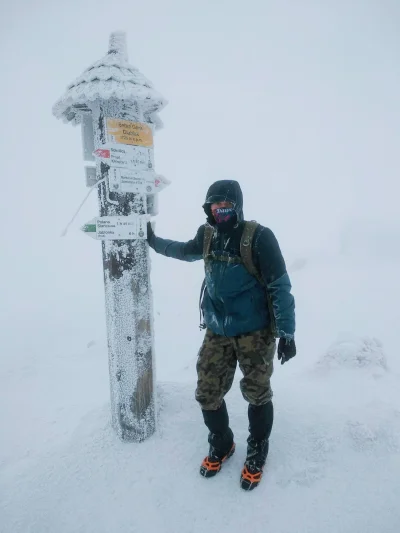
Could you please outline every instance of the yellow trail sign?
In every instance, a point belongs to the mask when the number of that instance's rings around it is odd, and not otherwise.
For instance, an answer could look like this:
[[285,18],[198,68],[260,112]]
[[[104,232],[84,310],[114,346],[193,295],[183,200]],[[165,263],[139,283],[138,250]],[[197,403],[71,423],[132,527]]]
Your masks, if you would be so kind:
[[107,128],[108,142],[149,147],[153,146],[153,137],[151,128],[147,124],[139,122],[134,122],[111,118],[107,118]]

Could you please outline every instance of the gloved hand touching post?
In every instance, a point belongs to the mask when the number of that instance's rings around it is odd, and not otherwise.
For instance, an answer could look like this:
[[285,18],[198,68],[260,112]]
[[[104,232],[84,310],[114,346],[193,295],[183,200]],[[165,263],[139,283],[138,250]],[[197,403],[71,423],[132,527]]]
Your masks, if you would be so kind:
[[147,224],[147,241],[149,242],[152,237],[154,234],[154,232],[150,221],[148,221]]

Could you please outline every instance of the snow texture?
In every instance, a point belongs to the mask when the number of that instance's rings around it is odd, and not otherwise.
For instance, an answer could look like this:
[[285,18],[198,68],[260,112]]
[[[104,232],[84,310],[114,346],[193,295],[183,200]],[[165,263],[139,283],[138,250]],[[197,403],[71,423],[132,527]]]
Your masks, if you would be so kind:
[[[207,450],[207,432],[194,396],[196,354],[203,335],[196,332],[193,317],[181,313],[180,306],[186,305],[195,314],[197,285],[178,278],[173,284],[183,283],[185,288],[170,302],[159,295],[157,302],[158,339],[165,338],[158,346],[157,432],[141,443],[125,443],[120,441],[112,428],[108,398],[108,375],[104,342],[76,337],[73,349],[46,341],[49,333],[38,328],[26,332],[31,347],[37,347],[37,357],[26,355],[10,332],[16,356],[4,359],[0,375],[0,384],[10,407],[0,406],[1,427],[16,428],[5,433],[1,446],[0,511],[2,533],[98,533],[175,532],[196,533],[244,532],[251,521],[257,531],[272,531],[276,533],[397,533],[400,519],[398,474],[400,466],[400,407],[397,353],[371,337],[352,334],[333,335],[341,328],[330,317],[338,316],[341,308],[333,298],[328,298],[324,316],[332,341],[323,348],[325,336],[322,330],[312,334],[314,301],[307,309],[305,295],[312,300],[309,288],[329,270],[329,280],[318,288],[324,294],[332,284],[341,295],[351,288],[357,297],[358,289],[351,284],[354,274],[370,273],[365,265],[311,261],[292,277],[301,310],[298,342],[299,354],[285,366],[276,365],[273,377],[275,419],[269,456],[262,485],[249,495],[239,488],[239,477],[245,455],[247,432],[247,407],[239,389],[240,370],[226,399],[237,446],[236,452],[216,478],[208,480],[198,476],[199,465]],[[364,303],[356,297],[345,307],[347,315],[360,316]],[[179,339],[175,328],[163,333],[167,314],[179,321]],[[17,406],[22,391],[34,391],[24,409]],[[342,266],[349,272],[349,285],[340,284]],[[61,338],[69,333],[59,323],[54,336]],[[390,286],[389,270],[384,277]]]
[[378,339],[366,337],[354,339],[350,337],[336,342],[328,349],[327,353],[323,356],[319,362],[320,368],[337,368],[343,366],[350,368],[361,369],[373,368],[376,371],[380,370],[387,371],[387,361],[382,344]]
[[[9,465],[4,469],[0,489],[4,493],[2,515],[3,531],[51,533],[55,530],[60,533],[159,532],[218,533],[222,531],[245,531],[250,517],[258,523],[257,530],[284,533],[301,532],[396,533],[399,519],[397,474],[400,447],[400,416],[395,407],[385,400],[371,407],[365,395],[362,401],[352,401],[353,409],[348,412],[332,403],[321,410],[321,400],[334,394],[339,382],[320,384],[305,380],[309,393],[303,395],[292,378],[288,384],[292,393],[276,402],[276,422],[263,484],[249,495],[239,489],[239,475],[245,455],[246,411],[244,403],[237,390],[227,398],[237,445],[236,453],[224,466],[217,478],[208,481],[198,475],[199,464],[207,449],[206,434],[199,409],[193,400],[193,385],[163,383],[158,391],[161,406],[158,433],[141,444],[126,445],[118,441],[110,426],[108,405],[91,410],[82,417],[71,437],[65,442],[55,443],[40,454]],[[342,398],[348,401],[351,394],[350,383],[346,382],[342,389]],[[372,386],[366,377],[363,386]],[[384,386],[394,387],[389,380]]]
[[140,73],[138,69],[129,64],[127,58],[125,34],[121,32],[111,33],[109,51],[106,56],[94,63],[68,86],[66,91],[53,107],[53,114],[65,122],[70,122],[75,125],[81,123],[82,117],[82,111],[89,110],[91,103],[99,99],[116,99],[138,102],[143,111],[145,121],[152,123],[157,129],[162,127],[162,123],[157,114],[167,103],[163,98],[153,87],[152,83]]

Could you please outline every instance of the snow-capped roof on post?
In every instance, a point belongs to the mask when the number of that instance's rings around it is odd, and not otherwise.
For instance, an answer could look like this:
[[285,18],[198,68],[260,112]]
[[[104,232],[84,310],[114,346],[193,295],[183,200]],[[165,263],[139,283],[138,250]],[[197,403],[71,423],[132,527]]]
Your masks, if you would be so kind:
[[113,32],[110,37],[108,54],[94,63],[88,68],[68,87],[65,93],[56,103],[53,107],[53,114],[65,122],[69,122],[75,125],[81,122],[82,113],[89,111],[90,103],[98,99],[108,100],[113,99],[137,101],[143,110],[145,119],[154,124],[158,128],[162,127],[162,123],[157,114],[167,103],[163,98],[153,87],[152,83],[141,74],[139,70],[128,63],[126,36],[125,32]]

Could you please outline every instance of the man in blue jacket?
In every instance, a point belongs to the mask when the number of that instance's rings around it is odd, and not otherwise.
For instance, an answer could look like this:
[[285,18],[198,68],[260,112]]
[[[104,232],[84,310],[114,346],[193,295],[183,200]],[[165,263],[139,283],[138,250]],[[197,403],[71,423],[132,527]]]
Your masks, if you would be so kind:
[[[251,490],[259,484],[268,452],[270,435],[273,423],[272,392],[270,382],[276,345],[275,337],[279,337],[278,358],[282,364],[296,355],[295,334],[295,305],[291,290],[291,285],[277,240],[271,230],[260,225],[256,226],[250,241],[246,232],[251,223],[245,222],[243,215],[243,196],[238,182],[231,180],[216,181],[209,189],[203,207],[208,221],[198,229],[195,238],[185,243],[165,239],[155,236],[149,222],[148,227],[148,243],[155,251],[168,257],[188,261],[205,260],[205,283],[203,300],[201,304],[206,330],[205,337],[198,355],[196,399],[201,407],[204,421],[208,429],[209,453],[200,466],[200,473],[205,477],[211,477],[220,471],[223,462],[234,453],[235,445],[224,397],[231,388],[238,363],[243,375],[240,385],[243,397],[248,403],[249,434],[246,459],[241,476],[241,488]],[[244,262],[246,247],[250,248],[250,259]],[[247,261],[251,261],[254,272],[249,270]]]

